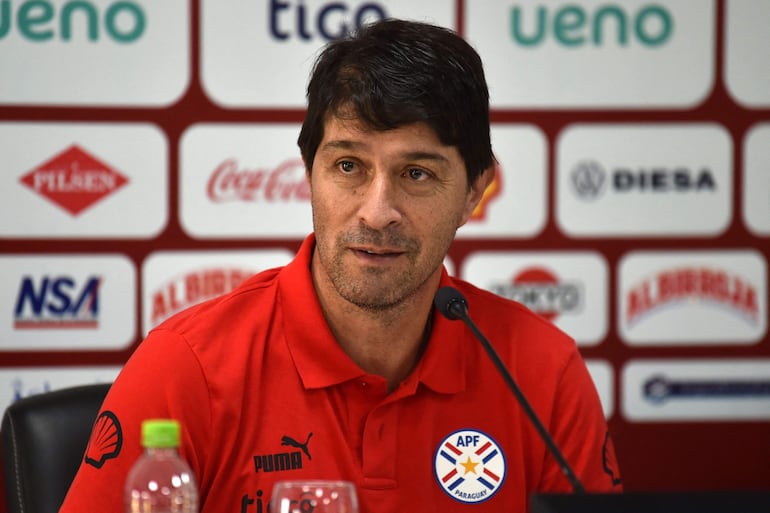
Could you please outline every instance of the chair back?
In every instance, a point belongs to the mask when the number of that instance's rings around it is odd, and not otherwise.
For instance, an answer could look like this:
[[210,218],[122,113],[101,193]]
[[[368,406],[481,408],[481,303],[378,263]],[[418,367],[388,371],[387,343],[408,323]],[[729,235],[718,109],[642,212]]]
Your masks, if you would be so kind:
[[84,456],[92,427],[110,384],[95,384],[62,389],[23,398],[11,404],[4,413],[0,434],[2,439],[4,483],[8,513],[57,513]]

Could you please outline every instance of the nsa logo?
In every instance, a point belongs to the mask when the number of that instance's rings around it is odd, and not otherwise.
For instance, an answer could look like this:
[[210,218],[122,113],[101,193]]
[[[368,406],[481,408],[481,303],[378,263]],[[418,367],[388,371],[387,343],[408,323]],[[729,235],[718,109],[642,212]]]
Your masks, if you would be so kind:
[[437,481],[444,491],[455,500],[465,503],[480,503],[492,497],[500,488],[505,478],[506,466],[505,456],[497,443],[491,438],[482,432],[474,430],[462,430],[453,433],[446,437],[437,448],[434,460],[434,470]]

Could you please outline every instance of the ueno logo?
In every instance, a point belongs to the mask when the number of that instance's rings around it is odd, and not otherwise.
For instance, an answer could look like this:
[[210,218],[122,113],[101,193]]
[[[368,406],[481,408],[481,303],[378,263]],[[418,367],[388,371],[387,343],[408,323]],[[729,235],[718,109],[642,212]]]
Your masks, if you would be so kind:
[[32,277],[26,275],[21,282],[14,312],[14,328],[19,329],[64,328],[97,328],[99,309],[98,293],[101,278],[93,275],[80,284],[70,276],[43,277],[37,285]]
[[[57,13],[55,2],[43,0],[30,0],[20,3],[13,17],[13,5],[11,0],[1,0],[0,5],[0,39],[4,38],[11,31],[13,18],[15,18],[17,31],[21,37],[34,42],[42,42],[51,40],[58,36],[62,41],[69,42],[73,37],[73,25],[86,27],[86,38],[94,43],[100,39],[100,30],[116,43],[133,43],[143,36],[147,25],[146,16],[142,8],[134,2],[126,1],[113,2],[101,14],[98,7],[91,2],[81,0],[64,2]],[[54,29],[59,28],[59,33]]]
[[[322,5],[314,11],[310,10],[302,0],[295,3],[290,1],[271,0],[269,7],[269,25],[270,33],[275,40],[286,41],[294,37],[307,41],[312,40],[316,35],[328,41],[342,38],[351,31],[358,28],[367,23],[384,19],[388,17],[384,6],[374,3],[365,3],[354,9],[341,2],[332,2]],[[292,32],[290,28],[296,28],[296,32]]]
[[642,46],[649,47],[657,47],[663,45],[672,37],[674,23],[671,15],[662,5],[652,4],[644,6],[634,13],[628,14],[622,4],[603,5],[590,12],[584,6],[569,4],[549,11],[549,7],[541,5],[537,7],[534,19],[523,13],[523,6],[514,6],[511,10],[511,34],[514,42],[523,47],[533,47],[545,42],[550,28],[554,42],[566,47],[599,46],[611,43],[613,37],[616,44],[624,48],[634,41]]

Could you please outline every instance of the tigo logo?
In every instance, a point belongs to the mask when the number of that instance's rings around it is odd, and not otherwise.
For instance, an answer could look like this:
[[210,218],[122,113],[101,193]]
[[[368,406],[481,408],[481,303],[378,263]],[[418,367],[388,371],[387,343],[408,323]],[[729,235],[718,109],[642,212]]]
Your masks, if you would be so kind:
[[305,108],[305,86],[315,57],[323,43],[340,38],[366,24],[389,17],[419,20],[428,19],[437,24],[453,28],[456,18],[454,2],[438,1],[423,2],[376,0],[264,0],[201,0],[200,4],[201,62],[201,85],[208,96],[219,105],[234,108],[250,107],[267,108]]
[[122,175],[95,157],[89,154],[75,144],[69,148],[25,175],[19,180],[32,190],[45,197],[74,216],[126,184],[128,180]]
[[[316,34],[327,41],[340,38],[365,24],[389,17],[384,6],[376,3],[365,3],[356,9],[352,9],[343,2],[332,2],[321,5],[317,10],[312,11],[301,1],[295,5],[290,1],[270,0],[269,14],[270,20],[270,33],[273,38],[280,41],[285,41],[295,37],[307,41],[312,40]],[[296,28],[296,32],[292,32],[290,28]]]
[[[20,36],[34,42],[46,41],[57,37],[56,28],[61,28],[58,37],[64,41],[70,41],[73,37],[73,26],[84,26],[86,30],[85,37],[90,41],[99,41],[102,32],[115,42],[122,43],[131,43],[140,38],[146,30],[146,16],[141,7],[133,2],[125,1],[113,2],[102,14],[93,2],[81,1],[67,1],[62,4],[58,13],[53,1],[33,0],[20,3],[15,13],[16,27]],[[11,0],[1,0],[0,5],[0,39],[4,38],[11,30],[14,17],[12,13],[13,4]],[[86,24],[80,23],[85,18]]]

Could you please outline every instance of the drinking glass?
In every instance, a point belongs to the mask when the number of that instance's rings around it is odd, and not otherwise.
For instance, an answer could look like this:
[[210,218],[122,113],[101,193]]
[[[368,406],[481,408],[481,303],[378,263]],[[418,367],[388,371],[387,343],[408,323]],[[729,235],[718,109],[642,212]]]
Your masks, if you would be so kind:
[[271,499],[271,513],[359,513],[357,494],[352,482],[338,480],[299,480],[295,481],[279,481],[274,484]]

